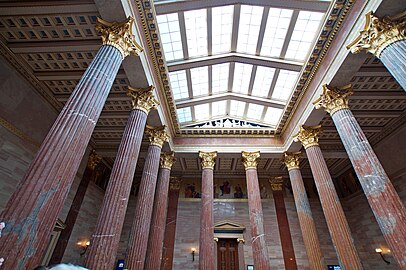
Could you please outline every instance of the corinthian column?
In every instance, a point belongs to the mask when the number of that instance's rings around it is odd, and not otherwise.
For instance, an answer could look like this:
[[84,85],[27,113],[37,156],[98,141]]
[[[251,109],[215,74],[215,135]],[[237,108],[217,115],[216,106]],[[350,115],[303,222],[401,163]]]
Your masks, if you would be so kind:
[[147,154],[140,183],[139,192],[137,197],[135,213],[128,248],[126,262],[127,268],[133,270],[143,270],[147,250],[148,238],[150,229],[151,219],[153,208],[155,191],[159,166],[161,150],[163,143],[169,139],[164,126],[155,128],[147,126],[146,132],[149,137],[150,143]]
[[322,108],[326,110],[331,116],[356,173],[380,228],[394,256],[401,268],[406,268],[406,211],[403,204],[391,182],[358,123],[348,106],[348,96],[352,94],[352,89],[351,84],[342,88],[336,88],[324,85],[324,91],[320,98],[314,102],[316,109]]
[[269,256],[265,240],[265,234],[263,220],[263,214],[257,172],[257,163],[260,156],[260,152],[246,152],[242,151],[242,162],[245,168],[246,174],[247,188],[249,212],[251,228],[251,235],[254,264],[255,269],[260,270],[269,270],[270,268]]
[[132,96],[132,108],[120,145],[112,170],[101,209],[99,215],[95,231],[92,236],[89,253],[86,259],[86,266],[91,269],[96,269],[100,270],[107,269],[113,269],[115,260],[128,202],[143,135],[143,131],[145,126],[148,113],[150,109],[158,107],[158,103],[153,96],[152,91],[153,87],[151,86],[145,89],[139,89],[129,88],[128,95]]
[[163,244],[165,229],[165,224],[167,212],[167,206],[169,182],[171,169],[176,160],[173,151],[169,153],[162,153],[160,160],[160,168],[155,196],[152,218],[150,229],[146,259],[145,266],[146,269],[157,270],[160,268]]
[[373,15],[372,10],[366,14],[366,24],[358,37],[346,47],[353,53],[357,53],[361,51],[365,51],[370,53],[379,58],[393,76],[406,92],[406,17],[404,12],[396,17],[391,17],[387,16],[381,19]]
[[214,242],[214,224],[213,201],[213,173],[215,162],[217,156],[217,152],[199,152],[199,158],[201,159],[202,173],[202,181],[201,204],[201,220],[200,231],[199,254],[199,270],[214,270],[215,257]]
[[318,143],[319,134],[321,131],[321,126],[315,126],[311,127],[305,126],[301,126],[299,133],[295,135],[295,141],[300,141],[305,148],[319,196],[322,207],[333,243],[338,256],[339,263],[341,268],[355,270],[363,269],[360,259],[354,245],[349,226],[345,216],[329,172]]
[[0,260],[4,260],[3,268],[16,270],[25,269],[32,269],[38,265],[49,242],[49,238],[77,171],[91,136],[122,61],[127,55],[140,53],[141,49],[135,42],[131,31],[134,19],[130,18],[125,23],[109,23],[99,19],[95,27],[102,35],[103,44],[84,74],[47,135],[24,177],[6,205],[0,216],[0,222],[4,222],[6,226],[0,239]]
[[301,230],[309,262],[310,269],[315,270],[322,270],[326,269],[320,248],[320,244],[310,206],[303,181],[299,167],[300,152],[294,153],[290,153],[284,152],[284,163],[288,169],[297,211]]

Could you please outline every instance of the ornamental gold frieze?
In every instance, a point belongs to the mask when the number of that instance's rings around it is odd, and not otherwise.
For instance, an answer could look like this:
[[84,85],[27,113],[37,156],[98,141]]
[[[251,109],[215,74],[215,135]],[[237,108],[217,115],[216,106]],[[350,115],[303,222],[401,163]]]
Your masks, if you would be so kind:
[[304,147],[306,149],[313,146],[318,146],[319,135],[321,132],[321,125],[315,126],[308,126],[302,125],[299,132],[295,135],[294,134],[294,139],[295,143],[300,141]]
[[93,150],[92,150],[89,156],[88,162],[87,165],[91,170],[94,170],[95,168],[101,160],[102,158]]
[[269,182],[271,185],[272,190],[275,191],[282,191],[283,189],[283,183],[284,181],[282,176],[279,176],[275,177],[271,177],[269,181]]
[[173,152],[163,152],[165,153],[161,153],[160,158],[160,166],[161,168],[165,168],[170,170],[175,162],[176,162],[176,159]]
[[404,12],[399,15],[395,17],[391,17],[387,16],[382,18],[379,18],[374,15],[372,10],[365,15],[365,20],[366,20],[364,28],[360,33],[360,34],[354,41],[350,43],[347,47],[352,53],[358,53],[362,51],[366,51],[374,55],[379,58],[381,53],[386,47],[395,42],[406,39],[406,12]]
[[170,179],[169,186],[170,184],[170,189],[173,190],[179,190],[181,185],[182,179],[180,177],[176,176],[171,176]]
[[201,159],[201,163],[202,169],[214,169],[215,164],[217,156],[217,152],[205,152],[199,151],[199,158]]
[[169,140],[169,137],[166,131],[166,126],[155,127],[149,126],[147,124],[145,132],[147,135],[149,139],[150,143],[150,145],[154,145],[159,147],[162,148],[163,144]]
[[258,160],[260,156],[260,152],[258,151],[254,152],[250,152],[242,151],[242,158],[241,160],[245,168],[245,170],[251,169],[255,169],[257,168]]
[[352,95],[353,93],[351,84],[345,86],[341,88],[332,87],[326,84],[323,87],[323,92],[318,99],[312,102],[316,109],[324,109],[331,115],[340,110],[345,109],[349,109],[348,102],[349,101],[348,96]]
[[296,152],[292,153],[288,152],[285,152],[284,155],[283,160],[282,160],[285,165],[288,169],[289,170],[295,169],[299,169],[300,168],[300,164],[301,152]]
[[123,59],[130,54],[133,54],[137,56],[143,51],[142,46],[138,45],[133,34],[132,33],[132,29],[134,21],[133,17],[128,17],[127,21],[121,22],[107,22],[100,18],[97,18],[95,29],[101,33],[102,41],[103,45],[109,45],[114,47],[118,49],[121,53]]
[[136,88],[128,87],[128,90],[127,95],[131,97],[132,101],[132,108],[133,110],[138,109],[144,111],[147,115],[151,109],[155,109],[158,107],[159,103],[155,98],[153,94],[153,92],[154,86],[150,86],[146,88]]

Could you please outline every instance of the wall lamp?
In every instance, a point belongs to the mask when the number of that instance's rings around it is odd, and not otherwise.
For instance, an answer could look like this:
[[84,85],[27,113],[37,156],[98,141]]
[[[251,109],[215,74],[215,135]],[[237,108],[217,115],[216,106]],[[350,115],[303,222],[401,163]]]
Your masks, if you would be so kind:
[[90,241],[85,241],[87,240],[79,242],[76,244],[80,247],[81,251],[80,256],[83,256],[86,252],[90,244]]
[[[383,255],[382,253],[382,249],[380,248],[376,248],[375,251],[380,254],[380,255],[382,259],[385,263],[390,264],[390,261],[386,260]],[[387,251],[390,252],[390,250]]]
[[191,249],[192,253],[191,251],[192,255],[192,261],[194,261],[195,256],[196,248],[193,248]]

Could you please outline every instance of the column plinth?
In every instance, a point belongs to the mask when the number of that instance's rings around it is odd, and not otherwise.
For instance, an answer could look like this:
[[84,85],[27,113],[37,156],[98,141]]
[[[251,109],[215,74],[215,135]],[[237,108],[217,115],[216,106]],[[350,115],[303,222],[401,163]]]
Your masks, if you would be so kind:
[[[123,59],[133,47],[135,42],[131,33],[132,19],[125,23],[126,27],[120,31],[112,32],[106,25],[102,37],[107,33],[122,44],[113,46],[114,40],[110,44],[104,43],[82,77],[41,146],[25,175],[0,216],[0,222],[4,222],[6,226],[0,239],[0,259],[4,259],[3,268],[8,269],[32,269],[39,265],[43,254],[48,244],[50,235],[66,198],[104,104]],[[118,48],[129,44],[133,44],[119,50]]]

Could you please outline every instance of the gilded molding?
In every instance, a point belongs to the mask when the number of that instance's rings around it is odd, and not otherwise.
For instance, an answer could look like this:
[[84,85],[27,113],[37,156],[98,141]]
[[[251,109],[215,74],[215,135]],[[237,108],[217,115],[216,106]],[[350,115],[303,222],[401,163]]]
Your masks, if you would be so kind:
[[160,160],[160,166],[161,168],[165,168],[171,170],[171,169],[173,165],[176,161],[176,159],[173,152],[163,152],[165,153],[161,153]]
[[362,51],[366,51],[380,58],[380,55],[385,48],[394,42],[406,39],[406,12],[404,12],[395,17],[386,16],[381,19],[375,16],[372,11],[371,11],[366,14],[366,22],[364,28],[360,33],[360,34],[354,41],[350,43],[347,47],[353,54],[358,53]]
[[91,169],[92,170],[96,169],[95,168],[101,160],[102,158],[97,154],[95,150],[92,150],[89,156],[88,163],[87,162],[87,167]]
[[242,238],[237,238],[237,242],[240,243],[244,244],[245,242],[246,241]]
[[169,137],[167,133],[166,132],[166,126],[154,127],[148,126],[147,124],[145,132],[148,136],[150,141],[150,145],[154,145],[160,147],[161,149],[164,143],[165,142],[169,140]]
[[255,169],[257,168],[258,160],[260,156],[260,151],[252,152],[250,152],[242,151],[242,158],[241,160],[245,168],[245,170],[251,169]]
[[319,135],[321,132],[321,125],[313,126],[308,126],[302,125],[299,132],[295,135],[294,136],[294,141],[296,142],[300,141],[304,147],[306,149],[313,146],[319,146],[318,139],[319,141]]
[[351,84],[345,86],[341,88],[334,87],[324,84],[323,87],[323,92],[318,99],[313,102],[316,109],[321,109],[322,107],[326,111],[332,116],[336,112],[343,109],[349,109],[348,102],[349,101],[348,96],[352,95],[353,93]]
[[182,181],[180,177],[172,176],[170,178],[169,186],[170,184],[170,189],[173,190],[180,190],[180,186]]
[[4,118],[0,117],[0,126],[2,126],[10,132],[24,141],[28,142],[29,143],[38,148],[42,145],[41,144],[23,132],[12,124],[6,120]]
[[155,98],[152,92],[154,88],[154,86],[150,86],[146,88],[133,88],[129,86],[128,89],[127,95],[131,97],[132,101],[132,108],[133,110],[138,109],[144,111],[147,115],[151,109],[155,109],[158,107],[159,103]]
[[272,190],[275,191],[282,191],[283,189],[283,183],[284,181],[282,176],[277,176],[279,177],[271,177],[269,181],[271,185]]
[[300,167],[300,161],[299,161],[302,155],[301,156],[301,152],[295,152],[291,153],[289,152],[285,152],[284,155],[283,160],[282,160],[286,167],[287,167],[288,171],[295,169],[299,169]]
[[201,159],[201,163],[202,169],[214,169],[215,161],[217,157],[217,152],[205,152],[199,151],[199,158]]
[[95,29],[101,33],[102,41],[103,45],[109,45],[114,47],[118,49],[122,55],[123,60],[127,56],[131,54],[138,56],[142,51],[142,46],[138,45],[133,34],[132,33],[132,29],[134,21],[133,17],[128,17],[126,21],[122,22],[107,22],[100,18],[97,18]]

